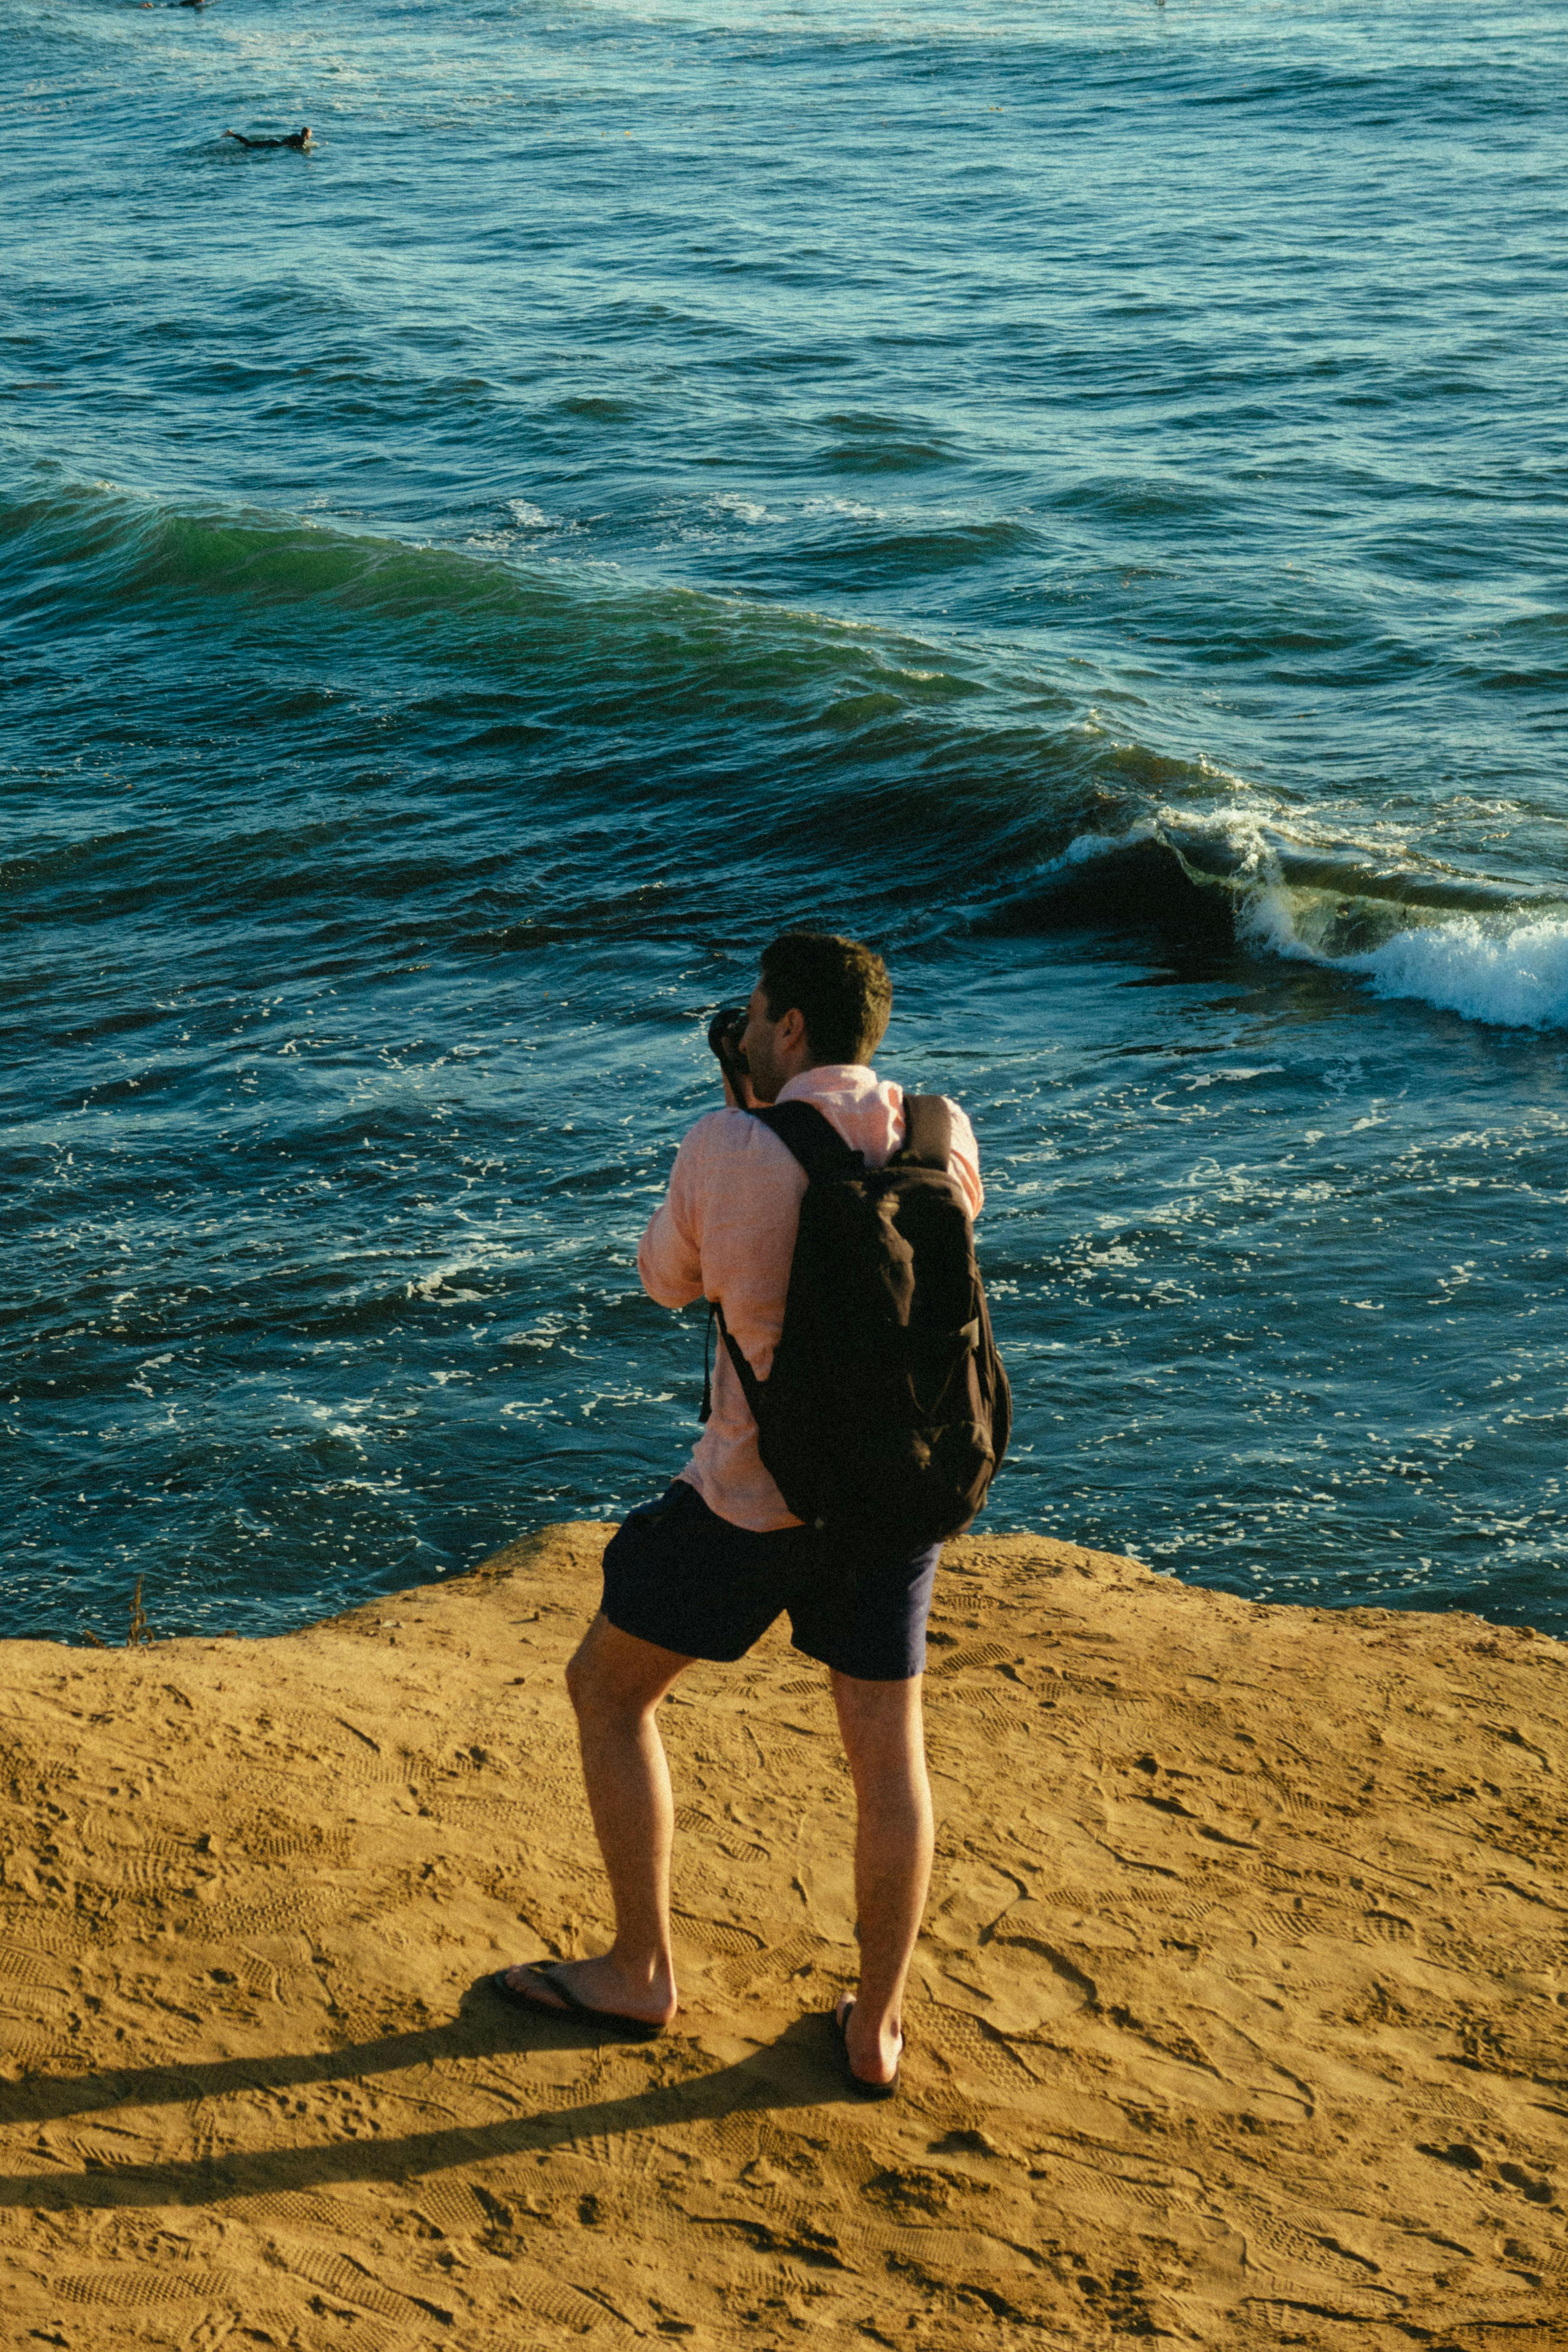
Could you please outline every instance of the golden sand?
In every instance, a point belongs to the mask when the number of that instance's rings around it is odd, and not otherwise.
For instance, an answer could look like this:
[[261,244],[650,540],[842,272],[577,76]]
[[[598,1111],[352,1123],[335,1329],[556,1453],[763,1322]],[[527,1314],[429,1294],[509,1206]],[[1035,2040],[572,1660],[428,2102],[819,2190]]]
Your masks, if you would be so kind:
[[560,1670],[595,1601],[603,1526],[552,1528],[460,1580],[273,1641],[175,1642],[110,1654],[10,1643],[1,1741],[5,1860],[0,1907],[0,2294],[6,2347],[519,2347],[646,2343],[975,2347],[1327,2347],[1337,2352],[1542,2352],[1568,2344],[1568,1978],[1564,1974],[1568,1649],[1466,1617],[1256,1606],[1043,1538],[960,1541],[939,1584],[928,1698],[940,1848],[899,2102],[868,2107],[844,2095],[825,2012],[853,1969],[848,1790],[823,1675],[773,1635],[737,1668],[695,1668],[663,1710],[680,1812],[676,1879],[683,2013],[664,2042],[624,2048],[505,2010],[479,1983],[503,1961],[599,1948],[606,1916]]

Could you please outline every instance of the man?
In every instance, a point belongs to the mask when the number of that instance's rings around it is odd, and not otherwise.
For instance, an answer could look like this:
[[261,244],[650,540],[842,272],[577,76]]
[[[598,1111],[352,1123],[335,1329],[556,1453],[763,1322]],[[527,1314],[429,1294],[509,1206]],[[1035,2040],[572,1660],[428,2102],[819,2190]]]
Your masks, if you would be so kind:
[[[313,145],[312,131],[308,124],[296,132],[281,137],[251,138],[230,129],[223,134],[225,138],[231,139],[247,149],[291,149],[301,152],[309,151]],[[181,5],[187,5],[189,0],[181,0]]]
[[[608,1953],[584,1960],[512,1968],[492,1980],[504,1995],[531,2011],[588,2014],[630,2036],[658,2033],[678,2011],[668,1904],[674,1808],[656,1709],[694,1658],[734,1662],[787,1609],[795,1648],[826,1666],[858,1804],[855,1878],[860,1946],[859,1982],[834,2013],[852,2087],[868,2097],[892,2095],[902,2048],[901,2002],[930,1879],[933,1828],[921,1714],[925,1628],[940,1545],[906,1556],[861,1549],[848,1560],[790,1513],[758,1454],[757,1428],[725,1348],[718,1349],[712,1413],[688,1465],[660,1502],[630,1515],[605,1550],[604,1603],[567,1670],[589,1802],[614,1899],[616,1935]],[[701,1119],[679,1146],[667,1197],[646,1230],[637,1262],[645,1289],[670,1308],[710,1297],[760,1381],[766,1379],[780,1333],[805,1173],[784,1143],[737,1102],[728,1077],[725,1108]],[[868,1066],[888,1023],[892,991],[881,959],[850,940],[796,931],[765,950],[741,1042],[753,1102],[810,1102],[872,1167],[883,1166],[904,1140],[903,1092]],[[952,1105],[950,1167],[974,1214],[984,1200],[973,1129]]]

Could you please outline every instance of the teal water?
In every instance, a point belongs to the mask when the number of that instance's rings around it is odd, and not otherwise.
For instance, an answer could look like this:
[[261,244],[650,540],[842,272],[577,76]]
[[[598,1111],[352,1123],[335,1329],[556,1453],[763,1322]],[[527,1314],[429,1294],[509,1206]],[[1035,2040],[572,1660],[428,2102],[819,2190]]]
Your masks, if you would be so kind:
[[[702,1027],[786,921],[854,929],[885,948],[900,991],[883,1071],[959,1094],[973,1115],[992,1185],[982,1240],[1019,1419],[989,1524],[1047,1528],[1263,1598],[1465,1608],[1563,1630],[1568,974],[1568,422],[1561,11],[1310,5],[548,6],[0,0],[0,687],[5,1633],[120,1636],[136,1577],[155,1631],[275,1630],[463,1566],[531,1524],[621,1511],[679,1464],[700,1388],[700,1329],[640,1297],[633,1254],[680,1131],[715,1098]],[[315,152],[245,152],[221,137],[309,123]]]

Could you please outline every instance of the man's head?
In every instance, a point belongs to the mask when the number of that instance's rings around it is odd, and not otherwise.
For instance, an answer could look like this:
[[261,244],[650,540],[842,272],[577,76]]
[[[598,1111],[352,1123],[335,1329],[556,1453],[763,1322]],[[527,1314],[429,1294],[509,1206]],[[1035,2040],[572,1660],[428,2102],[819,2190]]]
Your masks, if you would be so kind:
[[867,1064],[886,1030],[892,1001],[891,984],[881,959],[863,944],[837,936],[796,930],[775,939],[762,953],[759,983],[752,997],[742,1043],[755,1096],[763,1103],[774,1100],[783,1086],[803,1070],[826,1064]]

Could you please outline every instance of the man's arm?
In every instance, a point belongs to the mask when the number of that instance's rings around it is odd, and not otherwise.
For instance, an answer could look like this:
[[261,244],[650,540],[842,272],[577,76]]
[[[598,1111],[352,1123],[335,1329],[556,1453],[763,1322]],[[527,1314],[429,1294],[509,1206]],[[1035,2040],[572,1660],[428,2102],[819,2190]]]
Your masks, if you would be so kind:
[[950,1168],[964,1192],[972,1216],[978,1216],[984,1203],[984,1190],[980,1172],[977,1145],[970,1120],[959,1107],[949,1100],[948,1106],[952,1118],[950,1150]]
[[698,1188],[693,1163],[700,1153],[700,1123],[682,1142],[676,1158],[665,1200],[649,1221],[638,1249],[638,1274],[645,1290],[656,1302],[672,1308],[684,1307],[703,1294]]

